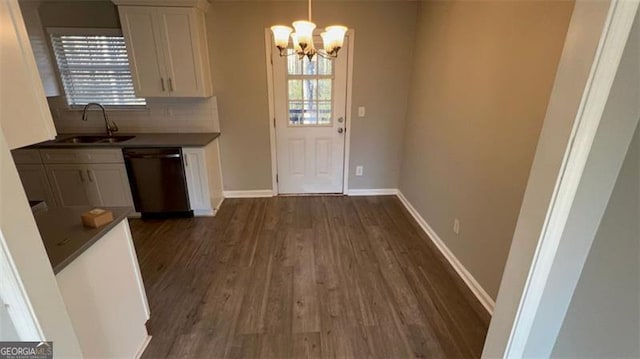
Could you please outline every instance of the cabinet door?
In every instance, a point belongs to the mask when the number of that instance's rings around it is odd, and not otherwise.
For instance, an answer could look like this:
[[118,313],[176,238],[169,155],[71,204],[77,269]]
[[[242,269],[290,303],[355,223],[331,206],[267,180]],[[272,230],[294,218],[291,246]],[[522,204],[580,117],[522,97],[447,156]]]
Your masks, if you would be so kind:
[[42,164],[16,164],[19,175],[27,197],[30,201],[44,200],[49,208],[53,208],[56,207],[56,203],[48,181],[44,167]]
[[83,206],[88,206],[92,204],[86,185],[88,179],[83,165],[54,164],[56,165],[46,165],[45,167],[51,188],[56,199],[58,205],[62,207]]
[[86,171],[92,204],[96,206],[119,207],[133,207],[133,203],[130,190],[126,169],[123,164],[95,164],[93,165],[86,165]]
[[211,205],[209,197],[209,193],[207,175],[204,160],[204,150],[200,148],[183,148],[185,175],[186,176],[189,198],[192,210],[211,210]]
[[196,97],[211,96],[211,89],[207,49],[204,31],[203,15],[199,10],[191,8],[167,7],[158,8],[159,23],[161,28],[160,32],[163,37],[166,67],[168,79],[168,86],[171,96],[182,97]]
[[158,32],[159,28],[157,21],[157,9],[153,7],[133,6],[119,6],[119,11],[122,29],[127,49],[136,95],[143,97],[162,97],[169,96],[168,81],[166,77],[162,39]]

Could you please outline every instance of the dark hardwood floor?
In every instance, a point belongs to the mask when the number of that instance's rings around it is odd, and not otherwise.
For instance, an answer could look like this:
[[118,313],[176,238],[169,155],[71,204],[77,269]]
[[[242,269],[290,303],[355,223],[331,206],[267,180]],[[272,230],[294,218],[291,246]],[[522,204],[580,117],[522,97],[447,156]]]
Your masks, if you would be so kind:
[[131,220],[132,231],[151,309],[150,331],[153,338],[144,354],[144,358],[167,357],[202,358],[290,358],[313,357],[394,358],[479,357],[490,318],[395,197],[285,197],[226,200],[216,217],[154,221]]

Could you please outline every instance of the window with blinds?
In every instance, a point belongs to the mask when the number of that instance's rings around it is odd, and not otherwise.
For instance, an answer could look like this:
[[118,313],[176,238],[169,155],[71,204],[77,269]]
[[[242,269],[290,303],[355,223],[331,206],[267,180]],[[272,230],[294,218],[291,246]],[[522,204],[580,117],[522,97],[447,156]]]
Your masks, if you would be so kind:
[[106,106],[146,106],[146,99],[136,97],[133,86],[132,77],[127,56],[125,41],[119,30],[103,29],[92,30],[88,29],[49,29],[53,48],[67,100],[70,106],[82,106],[94,101]]

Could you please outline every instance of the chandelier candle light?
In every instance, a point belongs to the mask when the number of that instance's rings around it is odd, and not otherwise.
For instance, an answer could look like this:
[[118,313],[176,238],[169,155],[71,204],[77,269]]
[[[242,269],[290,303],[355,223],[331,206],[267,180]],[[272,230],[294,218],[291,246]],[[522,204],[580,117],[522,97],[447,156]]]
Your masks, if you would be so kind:
[[319,50],[315,49],[313,39],[313,32],[316,26],[311,20],[311,0],[308,0],[308,21],[300,20],[292,23],[294,30],[290,27],[282,25],[276,25],[271,27],[273,34],[275,45],[279,50],[280,56],[288,56],[287,49],[289,42],[289,37],[291,37],[293,43],[295,54],[301,59],[307,56],[310,61],[316,54],[326,58],[336,58],[340,49],[343,45],[345,33],[348,29],[344,26],[338,25],[334,25],[326,27],[324,32],[320,33],[323,41],[324,50]]

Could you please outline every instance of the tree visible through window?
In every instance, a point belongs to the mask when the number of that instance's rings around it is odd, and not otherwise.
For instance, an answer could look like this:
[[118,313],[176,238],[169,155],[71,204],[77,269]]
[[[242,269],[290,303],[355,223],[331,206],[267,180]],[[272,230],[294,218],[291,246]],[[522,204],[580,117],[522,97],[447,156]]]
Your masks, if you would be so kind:
[[287,75],[288,97],[289,121],[289,125],[331,125],[333,69],[331,60],[323,58],[317,55],[311,60],[305,57],[301,59],[293,55],[293,49],[289,49],[287,61]]
[[136,97],[127,55],[125,41],[119,30],[105,29],[92,30],[88,29],[49,29],[53,48],[67,100],[70,106],[82,106],[93,101],[108,106],[142,106],[147,105],[145,99]]

